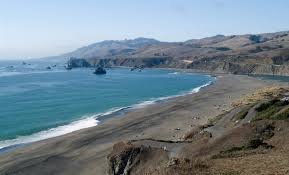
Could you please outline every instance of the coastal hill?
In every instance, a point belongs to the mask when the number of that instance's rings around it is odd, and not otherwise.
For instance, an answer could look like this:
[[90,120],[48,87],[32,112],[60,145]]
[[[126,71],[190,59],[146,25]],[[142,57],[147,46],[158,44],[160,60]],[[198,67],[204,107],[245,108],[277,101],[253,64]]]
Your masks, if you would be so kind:
[[[111,41],[105,41],[87,46],[66,54],[61,55],[60,57],[70,58],[73,57],[72,62],[77,62],[80,60],[87,62],[86,66],[103,66],[107,67],[116,66],[127,66],[132,67],[136,66],[149,67],[184,68],[199,71],[224,73],[245,74],[264,74],[289,75],[289,69],[288,65],[289,57],[289,31],[283,32],[259,34],[235,35],[227,36],[221,35],[200,39],[194,39],[183,42],[161,42],[153,39],[139,38],[133,40]],[[82,67],[82,64],[73,64],[77,67]]]
[[161,42],[154,39],[142,38],[135,38],[137,39],[129,40],[108,40],[97,43],[92,44],[78,49],[72,52],[61,55],[61,57],[67,57],[88,58],[93,58],[97,59],[102,58],[110,58],[116,56],[126,56],[130,55],[130,53],[135,51],[146,46],[152,45],[156,45],[160,43]]

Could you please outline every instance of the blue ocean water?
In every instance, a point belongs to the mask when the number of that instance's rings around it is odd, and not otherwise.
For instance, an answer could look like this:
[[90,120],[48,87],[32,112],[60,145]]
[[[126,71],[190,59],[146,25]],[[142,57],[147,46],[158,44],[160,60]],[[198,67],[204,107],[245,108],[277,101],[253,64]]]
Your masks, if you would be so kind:
[[102,116],[116,112],[128,107],[133,108],[141,107],[169,97],[195,91],[213,81],[212,77],[204,75],[184,73],[165,70],[157,70],[145,69],[141,72],[123,68],[116,68],[108,69],[106,75],[94,75],[92,69],[74,69],[70,71],[65,70],[62,65],[51,65],[51,70],[46,69],[48,63],[44,63],[32,62],[27,64],[19,62],[0,62],[0,148],[8,146],[36,141],[60,135],[84,128],[94,126],[103,120]]

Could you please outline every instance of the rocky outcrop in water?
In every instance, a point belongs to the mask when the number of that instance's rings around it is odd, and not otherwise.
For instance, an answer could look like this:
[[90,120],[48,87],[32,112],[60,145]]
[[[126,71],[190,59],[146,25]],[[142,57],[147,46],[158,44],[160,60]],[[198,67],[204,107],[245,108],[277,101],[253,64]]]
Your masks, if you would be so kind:
[[96,69],[93,73],[98,75],[105,74],[106,74],[106,70],[102,67],[100,67],[96,68]]

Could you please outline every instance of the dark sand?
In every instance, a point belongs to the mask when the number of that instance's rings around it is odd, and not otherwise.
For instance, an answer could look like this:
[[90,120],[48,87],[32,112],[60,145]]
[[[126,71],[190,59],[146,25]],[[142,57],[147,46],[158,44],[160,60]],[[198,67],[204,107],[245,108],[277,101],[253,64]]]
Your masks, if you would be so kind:
[[98,126],[78,131],[62,136],[34,143],[7,153],[0,154],[0,174],[41,175],[50,175],[54,174],[61,175],[95,175],[97,174],[102,175],[106,173],[106,157],[109,153],[113,144],[119,141],[126,140],[132,140],[148,138],[167,140],[178,140],[187,132],[195,126],[204,124],[211,118],[223,112],[232,108],[231,103],[237,99],[259,88],[267,86],[271,86],[280,83],[269,81],[264,81],[245,76],[225,75],[220,75],[214,84],[203,89],[198,93],[175,98],[163,103],[148,106],[144,108],[129,112],[123,116],[109,120]]

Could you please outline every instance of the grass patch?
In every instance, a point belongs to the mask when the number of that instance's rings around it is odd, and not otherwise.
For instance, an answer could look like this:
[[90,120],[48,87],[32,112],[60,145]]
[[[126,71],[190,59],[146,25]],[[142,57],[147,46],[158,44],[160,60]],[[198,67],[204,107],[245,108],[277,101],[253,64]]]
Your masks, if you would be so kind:
[[242,157],[250,155],[257,153],[257,151],[253,151],[260,147],[264,149],[271,149],[275,147],[267,143],[261,138],[255,138],[250,140],[249,141],[249,142],[242,146],[238,147],[233,147],[229,149],[224,151],[220,151],[219,153],[212,156],[212,160],[213,159],[231,158]]
[[271,117],[273,116],[277,113],[283,108],[279,106],[271,106],[269,107],[265,110],[261,111],[263,112],[258,112],[253,120],[255,121],[260,120],[273,118]]
[[244,119],[247,115],[249,111],[252,107],[253,106],[255,105],[247,105],[240,110],[242,111],[239,111],[239,112],[235,114],[233,118],[236,120],[240,120]]
[[258,120],[267,119],[280,120],[284,120],[289,118],[289,107],[288,102],[286,102],[274,99],[275,100],[273,100],[262,104],[258,107],[254,109],[258,112],[257,113],[254,119],[255,121]]
[[225,112],[223,113],[211,118],[209,118],[207,124],[210,125],[215,125],[222,117],[228,113],[229,112]]
[[288,91],[287,90],[281,87],[275,86],[271,87],[267,87],[259,89],[256,91],[254,93],[243,96],[242,98],[232,103],[232,106],[235,107],[239,107],[246,104],[250,104],[262,101],[262,100],[267,99],[278,98],[284,91],[284,93]]
[[285,120],[289,118],[289,108],[286,108],[282,110],[278,113],[272,117],[272,119],[281,120]]

